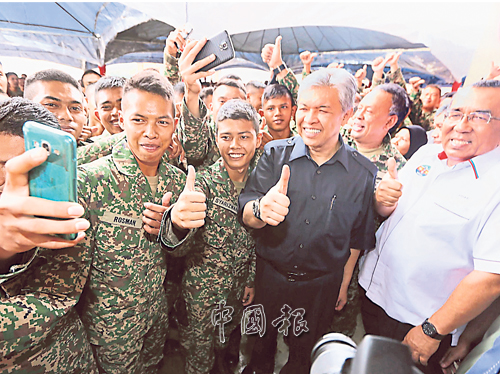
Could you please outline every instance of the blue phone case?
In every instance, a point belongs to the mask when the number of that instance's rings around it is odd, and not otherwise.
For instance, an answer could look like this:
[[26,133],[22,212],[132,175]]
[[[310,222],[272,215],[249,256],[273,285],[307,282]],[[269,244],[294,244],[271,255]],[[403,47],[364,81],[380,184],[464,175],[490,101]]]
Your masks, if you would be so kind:
[[[26,151],[38,147],[50,148],[50,155],[44,163],[29,172],[29,186],[30,196],[42,198],[54,201],[62,201],[77,202],[77,195],[76,180],[77,172],[76,149],[76,142],[73,136],[66,132],[33,121],[29,121],[24,124],[23,129]],[[77,233],[72,234],[58,234],[60,237],[71,240],[77,238]]]

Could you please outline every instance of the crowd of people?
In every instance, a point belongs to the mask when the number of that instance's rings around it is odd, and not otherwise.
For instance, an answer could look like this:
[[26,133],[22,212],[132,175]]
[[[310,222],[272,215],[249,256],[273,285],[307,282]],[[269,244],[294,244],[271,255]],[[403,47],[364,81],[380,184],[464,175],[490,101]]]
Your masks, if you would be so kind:
[[[366,65],[353,75],[337,63],[313,71],[314,52],[304,51],[300,56],[304,66],[301,83],[281,59],[281,36],[261,50],[271,74],[268,82],[244,81],[232,74],[207,84],[214,71],[201,71],[215,56],[193,62],[207,40],[185,40],[182,28],[174,30],[166,40],[163,72],[147,69],[128,79],[86,71],[79,81],[56,69],[41,70],[29,76],[0,72],[0,372],[5,373],[157,373],[162,367],[165,343],[177,331],[186,373],[234,373],[243,333],[253,349],[243,373],[274,373],[278,333],[283,334],[290,353],[281,373],[309,373],[313,345],[328,331],[353,336],[361,313],[365,333],[396,339],[408,346],[416,366],[423,372],[489,371],[498,372],[498,339],[475,364],[461,361],[489,334],[500,314],[500,252],[496,249],[500,219],[500,91],[499,68],[493,65],[487,78],[442,96],[441,88],[414,76],[407,83],[398,64],[401,51],[376,58],[371,65],[373,76],[368,81]],[[22,126],[30,120],[70,133],[77,142],[77,202],[54,202],[29,196],[29,172],[49,157],[43,147],[25,151]],[[53,235],[79,233],[74,241]]]

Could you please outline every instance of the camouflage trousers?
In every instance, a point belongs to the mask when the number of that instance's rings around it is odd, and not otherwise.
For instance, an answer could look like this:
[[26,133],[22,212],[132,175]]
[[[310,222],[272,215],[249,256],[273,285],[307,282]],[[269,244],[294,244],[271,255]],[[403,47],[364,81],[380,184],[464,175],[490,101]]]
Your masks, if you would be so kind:
[[157,373],[159,364],[163,358],[163,351],[168,331],[168,309],[164,289],[160,288],[150,299],[153,303],[143,307],[144,311],[138,311],[136,315],[132,315],[134,311],[128,311],[127,316],[116,322],[115,330],[121,332],[114,335],[113,339],[103,345],[95,345],[92,341],[92,349],[101,373]]
[[[242,301],[243,289],[237,293],[232,292],[228,297],[224,307],[233,307],[234,309],[230,316],[231,320],[225,324],[221,324],[219,319],[221,315],[215,317],[215,326],[212,321],[212,312],[219,310],[220,305],[211,303],[206,299],[183,299],[186,305],[188,325],[179,324],[180,341],[181,345],[186,349],[186,362],[185,373],[208,373],[214,365],[216,350],[221,350],[227,347],[231,333],[239,325],[243,310]],[[224,337],[224,342],[221,342],[221,330],[223,331]]]
[[21,350],[16,350],[22,348],[16,348],[15,352],[3,350],[5,342],[0,343],[0,373],[98,373],[97,367],[92,352],[84,327],[75,309],[73,307],[65,316],[61,317],[46,338],[32,347]]
[[348,289],[347,296],[347,302],[343,309],[339,311],[335,310],[332,323],[330,327],[330,332],[339,332],[351,337],[354,335],[357,324],[357,317],[361,311],[361,303],[358,280],[359,270],[359,261],[355,267]]

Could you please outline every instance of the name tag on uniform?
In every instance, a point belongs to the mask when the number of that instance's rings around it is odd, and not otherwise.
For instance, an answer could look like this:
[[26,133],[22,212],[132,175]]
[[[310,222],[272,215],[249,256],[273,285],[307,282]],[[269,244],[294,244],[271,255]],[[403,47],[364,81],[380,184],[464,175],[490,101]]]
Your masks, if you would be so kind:
[[131,227],[139,229],[142,228],[142,219],[137,218],[133,217],[129,217],[109,212],[105,212],[103,216],[101,217],[101,221],[104,222],[115,225],[119,225],[124,226]]
[[224,208],[234,213],[235,214],[237,214],[237,206],[233,204],[218,197],[216,197],[213,202],[214,204]]

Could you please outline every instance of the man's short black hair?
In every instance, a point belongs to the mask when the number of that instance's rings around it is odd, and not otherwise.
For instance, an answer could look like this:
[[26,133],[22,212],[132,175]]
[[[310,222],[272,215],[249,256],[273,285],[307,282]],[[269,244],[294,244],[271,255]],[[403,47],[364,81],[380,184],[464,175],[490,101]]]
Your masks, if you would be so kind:
[[124,86],[123,97],[130,91],[135,90],[144,91],[153,94],[159,95],[172,102],[173,114],[175,115],[174,93],[172,85],[165,77],[156,71],[148,70],[144,70],[129,78]]
[[500,80],[482,80],[473,84],[472,87],[477,88],[499,88],[500,86]]
[[239,75],[233,74],[228,74],[220,78],[220,80],[231,79],[239,81],[242,81],[241,77],[237,76]]
[[0,134],[5,134],[24,138],[22,127],[26,121],[36,121],[45,125],[58,129],[61,129],[56,116],[49,111],[40,104],[21,97],[15,97],[0,101]]
[[[102,90],[107,89],[117,88],[121,88],[125,87],[126,79],[122,77],[109,76],[105,76],[101,78],[94,84],[89,85],[87,88],[93,85],[94,87],[95,93],[95,97],[97,97],[97,93]],[[97,106],[97,101],[96,104]]]
[[295,105],[295,101],[292,94],[289,89],[285,86],[280,84],[271,84],[273,85],[268,85],[265,89],[262,96],[262,106],[264,106],[267,101],[271,99],[284,97],[285,96],[289,98],[290,98],[293,107]]
[[262,82],[255,80],[251,80],[253,81],[249,81],[245,86],[248,90],[249,87],[252,87],[256,89],[264,89],[267,87]]
[[201,100],[203,100],[207,97],[211,95],[213,95],[213,91],[214,91],[213,87],[206,87],[202,89],[199,96]]
[[83,79],[86,75],[92,74],[99,75],[97,76],[101,77],[103,76],[99,73],[91,69],[87,70],[83,73],[83,74],[81,78],[82,81]]
[[81,92],[81,87],[77,81],[70,75],[60,70],[54,69],[47,69],[35,73],[31,75],[26,79],[25,84],[24,97],[31,100],[35,97],[37,92],[34,89],[34,84],[39,81],[50,82],[52,81],[70,84]]
[[229,78],[219,80],[217,83],[214,87],[214,93],[218,87],[222,86],[226,86],[238,88],[243,94],[246,97],[247,92],[245,87],[241,81],[242,80],[237,80]]
[[404,89],[400,86],[394,83],[387,83],[375,87],[374,90],[382,90],[387,93],[391,94],[392,98],[392,104],[390,108],[390,115],[397,115],[397,122],[394,126],[390,131],[396,130],[406,117],[410,108],[410,99],[408,95]]
[[18,75],[14,72],[8,72],[4,75],[6,75],[7,79],[11,76],[14,76],[18,77]]

